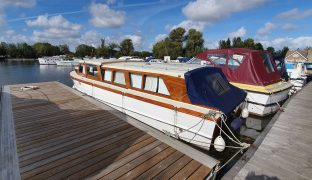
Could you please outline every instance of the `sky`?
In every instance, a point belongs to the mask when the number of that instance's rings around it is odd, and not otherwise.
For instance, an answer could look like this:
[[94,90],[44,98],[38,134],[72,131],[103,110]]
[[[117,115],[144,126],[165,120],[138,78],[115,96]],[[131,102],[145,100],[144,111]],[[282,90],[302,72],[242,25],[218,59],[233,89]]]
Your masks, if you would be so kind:
[[77,45],[82,43],[94,46],[99,46],[101,37],[105,39],[107,43],[113,42],[117,43],[126,38],[132,39],[136,50],[144,50],[151,51],[153,44],[167,37],[170,31],[178,26],[187,29],[194,28],[202,32],[205,42],[204,46],[210,49],[217,48],[219,40],[239,36],[244,39],[253,38],[257,42],[261,42],[265,47],[272,46],[277,50],[287,46],[292,49],[302,49],[308,46],[312,46],[312,0],[306,0],[65,0],[0,0],[0,41],[11,43],[17,43],[26,42],[30,44],[37,42],[48,42],[55,45],[62,44],[68,44],[73,51]]

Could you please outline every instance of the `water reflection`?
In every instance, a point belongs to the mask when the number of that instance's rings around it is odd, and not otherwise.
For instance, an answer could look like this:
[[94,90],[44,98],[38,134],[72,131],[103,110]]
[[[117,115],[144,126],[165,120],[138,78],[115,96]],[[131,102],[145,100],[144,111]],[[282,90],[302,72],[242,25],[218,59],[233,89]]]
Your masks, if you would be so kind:
[[69,76],[69,72],[75,69],[73,68],[75,67],[62,67],[54,65],[40,65],[36,62],[23,62],[13,61],[11,62],[1,62],[0,65],[0,85],[10,84],[29,83],[37,82],[54,81],[58,81],[65,84],[69,86],[72,86],[73,84]]

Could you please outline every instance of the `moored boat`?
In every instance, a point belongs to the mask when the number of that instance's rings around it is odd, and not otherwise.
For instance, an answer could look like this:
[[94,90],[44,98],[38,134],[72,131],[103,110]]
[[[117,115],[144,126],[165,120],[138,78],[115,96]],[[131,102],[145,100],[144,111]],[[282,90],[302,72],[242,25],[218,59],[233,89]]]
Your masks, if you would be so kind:
[[[81,61],[80,63],[70,75],[74,83],[74,88],[101,101],[106,104],[150,126],[171,136],[188,142],[205,149],[209,150],[212,143],[220,132],[226,132],[221,129],[226,127],[224,123],[231,126],[233,130],[238,130],[241,122],[235,111],[244,101],[246,96],[245,92],[234,86],[229,83],[220,69],[212,67],[206,67],[198,68],[197,65],[187,64],[162,64],[115,60],[114,61],[104,60],[102,62],[86,61]],[[218,148],[218,144],[216,149],[221,150],[223,148]],[[220,139],[218,135],[218,143]]]
[[231,84],[247,91],[247,101],[245,105],[250,113],[261,117],[269,115],[274,113],[278,110],[280,106],[288,97],[289,92],[293,85],[290,83],[282,80],[271,55],[269,52],[263,51],[240,48],[208,50],[197,55],[188,62],[201,65],[217,67],[221,68],[223,72]]
[[39,64],[42,65],[57,65],[57,62],[62,60],[64,59],[60,56],[53,56],[49,57],[48,56],[44,57],[38,58]]
[[56,61],[56,64],[59,66],[74,66],[78,65],[80,60],[78,59],[69,60],[63,59],[65,60]]
[[290,78],[290,82],[293,84],[295,89],[300,91],[307,82],[307,73],[305,64],[302,62],[286,61],[286,64],[285,64],[288,75]]

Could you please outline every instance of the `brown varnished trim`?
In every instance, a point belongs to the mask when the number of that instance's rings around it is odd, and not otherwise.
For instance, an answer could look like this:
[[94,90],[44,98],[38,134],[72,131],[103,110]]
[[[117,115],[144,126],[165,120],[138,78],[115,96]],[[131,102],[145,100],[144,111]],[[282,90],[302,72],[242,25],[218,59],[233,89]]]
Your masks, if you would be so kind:
[[[184,86],[183,88],[184,80],[182,79],[183,82],[177,81],[171,81],[175,84],[168,84],[166,81],[166,79],[170,78],[179,79],[179,78],[172,77],[161,74],[153,73],[149,73],[141,71],[127,70],[117,68],[101,67],[104,71],[107,70],[116,71],[120,71],[124,72],[128,79],[130,80],[126,81],[126,87],[130,89],[136,90],[142,92],[158,96],[168,98],[173,100],[177,100],[182,101],[186,103],[191,103],[186,95],[186,88]],[[163,79],[166,86],[168,90],[170,95],[167,95],[154,92],[150,91],[144,90],[146,76],[152,76],[159,77]],[[142,84],[141,89],[131,87],[130,75],[131,73],[133,74],[137,74],[142,75]],[[176,92],[180,92],[176,96],[175,89],[178,87],[180,87],[178,91]],[[118,84],[114,83],[109,83],[111,84],[119,86]],[[182,93],[185,92],[185,95],[178,95]],[[182,98],[180,97],[185,97],[186,96],[186,98]],[[181,85],[176,85],[179,83]]]
[[[71,78],[80,82],[82,82],[86,84],[94,86],[101,89],[113,92],[119,94],[121,94],[128,97],[142,101],[159,106],[170,109],[175,110],[175,109],[179,112],[183,113],[197,117],[203,117],[203,113],[199,112],[184,108],[177,108],[174,106],[170,104],[165,103],[150,99],[139,96],[134,95],[132,94],[124,93],[121,91],[106,87],[93,83],[86,81],[81,79],[75,78],[71,76]],[[205,119],[211,121],[213,121],[214,120],[210,117],[206,117]]]
[[[185,85],[185,80],[182,78],[174,77],[172,76],[155,73],[151,73],[143,71],[127,70],[119,68],[113,68],[101,66],[97,66],[102,70],[108,70],[112,71],[112,82],[108,81],[102,80],[102,77],[98,79],[92,79],[98,81],[103,82],[120,87],[125,88],[131,89],[145,93],[157,96],[166,98],[177,101],[184,102],[182,103],[192,104],[187,94],[186,86]],[[146,76],[154,76],[162,78],[170,94],[169,96],[167,95],[162,94],[150,91],[144,90]],[[142,84],[141,88],[143,89],[135,88],[131,87],[130,77],[130,73],[143,75],[142,76]],[[126,83],[126,85],[121,85],[113,82],[114,80],[114,75],[116,71],[124,72]],[[207,106],[201,105],[197,105],[204,108],[207,108]],[[213,107],[209,107],[210,109],[217,110],[219,110]]]

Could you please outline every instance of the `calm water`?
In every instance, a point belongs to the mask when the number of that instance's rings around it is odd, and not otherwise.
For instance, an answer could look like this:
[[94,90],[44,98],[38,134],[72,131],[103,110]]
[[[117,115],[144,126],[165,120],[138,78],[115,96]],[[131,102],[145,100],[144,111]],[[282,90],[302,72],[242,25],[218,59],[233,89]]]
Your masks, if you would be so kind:
[[73,84],[69,76],[69,72],[70,72],[75,68],[73,67],[62,67],[54,65],[40,65],[36,62],[19,62],[13,61],[15,62],[0,62],[0,86],[5,85],[11,84],[32,83],[41,82],[54,81],[58,81],[69,86],[72,86]]

